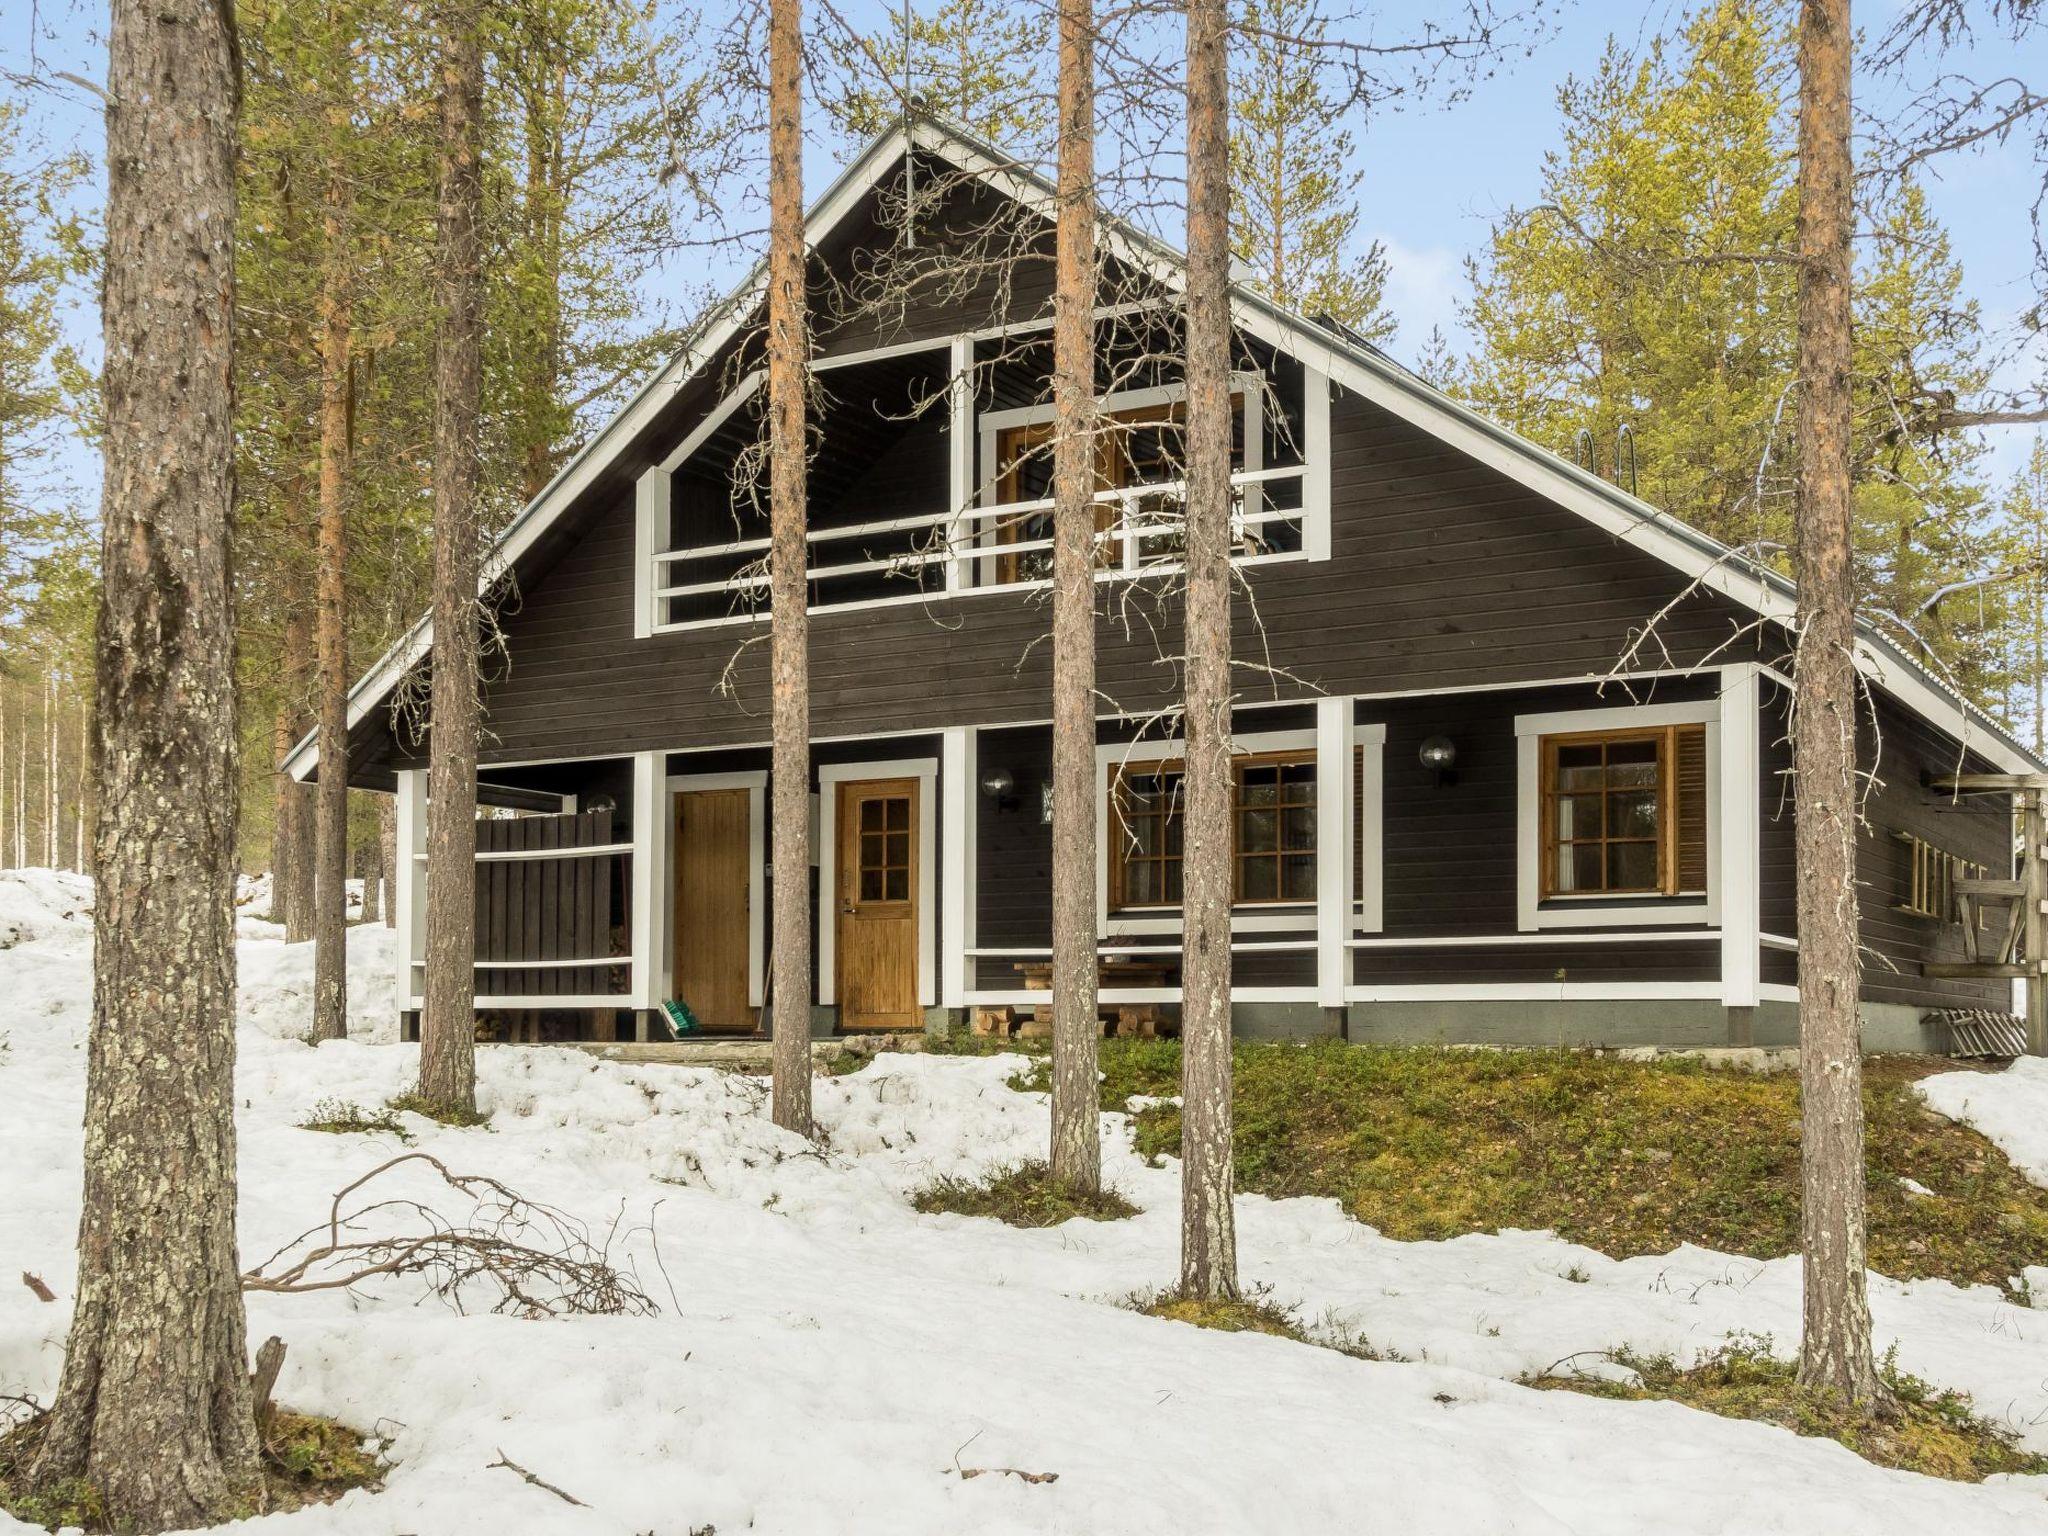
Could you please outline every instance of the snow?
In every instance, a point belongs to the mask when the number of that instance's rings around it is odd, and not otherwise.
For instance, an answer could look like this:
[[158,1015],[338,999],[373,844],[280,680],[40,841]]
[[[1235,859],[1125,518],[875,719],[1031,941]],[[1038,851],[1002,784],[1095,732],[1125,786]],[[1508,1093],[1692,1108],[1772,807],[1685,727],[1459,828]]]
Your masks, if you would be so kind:
[[1958,1071],[1925,1078],[1916,1086],[1932,1109],[1977,1130],[2001,1149],[2011,1162],[2035,1184],[2048,1186],[2048,1057],[2021,1057],[2001,1072]]
[[[410,1119],[419,1148],[581,1217],[660,1304],[656,1317],[543,1320],[456,1313],[404,1280],[359,1296],[251,1297],[251,1332],[288,1340],[282,1398],[389,1436],[394,1467],[385,1492],[255,1523],[265,1533],[374,1533],[891,1532],[1554,1532],[2037,1531],[2048,1512],[2048,1478],[1954,1485],[1873,1468],[1833,1444],[1677,1408],[1527,1391],[1504,1378],[1615,1344],[1691,1354],[1737,1331],[1797,1337],[1797,1261],[1760,1262],[1694,1248],[1620,1262],[1539,1232],[1397,1244],[1322,1200],[1239,1200],[1244,1275],[1326,1333],[1362,1336],[1417,1363],[1373,1363],[1273,1338],[1221,1335],[1136,1316],[1118,1303],[1171,1282],[1176,1267],[1177,1172],[1136,1159],[1124,1115],[1103,1117],[1108,1175],[1143,1211],[1135,1220],[1024,1232],[969,1218],[917,1216],[904,1196],[919,1183],[1040,1153],[1047,1135],[1046,1103],[1005,1086],[1018,1060],[885,1055],[854,1075],[816,1083],[823,1153],[769,1125],[761,1080],[702,1069],[601,1062],[569,1050],[502,1046],[478,1057],[488,1128],[453,1130]],[[0,1208],[0,1391],[52,1392],[73,1276],[90,963],[90,887],[74,876],[0,871],[0,1165],[17,1171]],[[380,927],[350,930],[351,1013],[363,1037],[309,1047],[311,950],[244,919],[239,1073],[242,1251],[252,1263],[315,1221],[333,1191],[401,1150],[393,1136],[328,1136],[296,1127],[322,1099],[377,1105],[411,1084],[414,1053],[389,1043],[391,941]],[[1872,1279],[1878,1333],[1908,1370],[1964,1389],[2048,1451],[2048,1323],[1994,1289]],[[2010,1075],[1998,1115],[2048,1122],[2048,1075]],[[586,1503],[577,1508],[491,1464],[502,1454]],[[61,1299],[39,1304],[11,1271],[39,1273]],[[1048,1484],[963,1467],[1058,1473]]]

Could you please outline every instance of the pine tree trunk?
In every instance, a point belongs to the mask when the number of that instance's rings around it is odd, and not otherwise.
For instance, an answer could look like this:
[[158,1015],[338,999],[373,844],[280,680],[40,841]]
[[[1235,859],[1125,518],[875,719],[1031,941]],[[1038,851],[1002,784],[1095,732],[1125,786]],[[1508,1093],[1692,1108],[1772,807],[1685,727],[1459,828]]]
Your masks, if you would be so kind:
[[1051,1172],[1054,1179],[1077,1191],[1094,1192],[1101,1184],[1096,876],[1098,824],[1095,751],[1095,549],[1096,431],[1093,322],[1096,228],[1094,193],[1094,20],[1091,0],[1062,0],[1059,16],[1059,144],[1053,351],[1054,439],[1053,760],[1053,1042]]
[[273,760],[278,765],[273,775],[273,821],[271,863],[272,879],[270,921],[288,924],[289,893],[293,878],[292,864],[296,850],[296,820],[299,798],[295,792],[298,787],[282,766],[295,742],[293,714],[288,700],[280,698],[274,707],[272,727]]
[[[810,919],[808,638],[806,518],[807,445],[805,432],[808,358],[802,189],[800,0],[770,0],[769,70],[770,238],[767,293],[771,543],[773,852],[772,1115],[775,1124],[807,1136],[812,1133],[810,1029],[812,986]],[[824,892],[828,914],[837,909],[833,893]]]
[[[287,943],[305,943],[313,937],[314,903],[314,785],[289,780],[282,793],[287,812],[283,835],[290,846],[284,873],[283,918]],[[313,625],[306,604],[294,602],[286,619],[284,630],[284,678],[292,741],[302,734],[307,718],[305,704],[311,692],[314,667]]]
[[1229,387],[1227,17],[1223,0],[1187,0],[1188,173],[1186,331],[1186,486],[1185,738],[1183,895],[1183,1210],[1181,1290],[1190,1297],[1219,1298],[1237,1294],[1233,1198],[1231,1071],[1231,910],[1234,880],[1231,745],[1230,495],[1231,409]]
[[98,1489],[113,1525],[150,1531],[216,1522],[261,1498],[236,1245],[234,854],[238,776],[229,523],[233,498],[234,62],[225,9],[207,0],[115,0],[108,66],[102,578],[98,615],[96,702],[102,801],[97,830],[94,1015],[88,1064],[77,1297],[59,1389],[29,1482],[37,1488],[82,1475]]
[[379,863],[381,894],[381,920],[387,928],[396,928],[395,896],[397,875],[396,854],[395,803],[392,797],[380,797],[378,813],[379,825]]
[[425,991],[421,1035],[420,1094],[447,1111],[475,1112],[474,1005],[475,806],[479,726],[477,449],[482,347],[481,188],[482,51],[475,0],[455,0],[442,13],[440,108],[441,161],[436,261],[441,330],[436,351],[434,484],[435,506],[434,648],[427,832]]
[[75,862],[79,872],[88,873],[86,853],[87,820],[91,799],[91,788],[97,777],[93,770],[88,740],[88,711],[85,701],[80,700],[77,747],[80,784],[74,833]]
[[345,473],[348,444],[352,296],[348,232],[350,192],[339,162],[329,165],[323,229],[325,267],[319,303],[321,376],[315,641],[318,768],[315,798],[313,937],[315,942],[313,1039],[320,1041],[347,1037],[346,982],[347,725],[346,600],[347,547]]
[[1851,540],[1851,243],[1853,232],[1850,94],[1851,36],[1848,0],[1805,0],[1800,26],[1799,259],[1796,519],[1798,596],[1794,747],[1801,1056],[1803,1317],[1800,1381],[1860,1404],[1875,1404],[1882,1398],[1872,1353],[1866,1282],[1864,1121],[1858,1004],[1860,985],[1855,857],[1857,821],[1856,708]]

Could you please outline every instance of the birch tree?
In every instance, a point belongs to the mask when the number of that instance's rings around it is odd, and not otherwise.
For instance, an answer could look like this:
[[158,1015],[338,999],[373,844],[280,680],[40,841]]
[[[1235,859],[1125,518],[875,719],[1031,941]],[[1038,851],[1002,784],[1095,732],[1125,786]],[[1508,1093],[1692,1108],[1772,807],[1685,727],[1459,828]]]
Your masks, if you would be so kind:
[[93,1482],[112,1525],[153,1531],[218,1522],[245,1510],[261,1489],[236,1244],[234,872],[238,774],[228,537],[233,495],[234,176],[236,69],[229,13],[211,0],[114,0],[109,48],[102,540],[96,726],[102,797],[96,832],[94,1014],[87,1070],[83,1193],[76,1300],[60,1385],[28,1482],[40,1490],[77,1476]]
[[1092,0],[1061,0],[1059,12],[1059,107],[1053,339],[1053,796],[1053,1039],[1051,1173],[1054,1180],[1084,1194],[1101,1189],[1096,879],[1098,824],[1095,759],[1097,442],[1094,311],[1097,284],[1095,159],[1095,23]]
[[1187,72],[1187,256],[1185,301],[1186,453],[1183,937],[1182,1295],[1207,1299],[1235,1297],[1238,1290],[1233,1205],[1231,1032],[1231,913],[1234,881],[1231,740],[1231,450],[1229,250],[1230,230],[1228,15],[1224,0],[1186,0]]
[[434,424],[434,650],[428,799],[425,980],[419,1096],[437,1112],[459,1119],[475,1114],[474,1003],[475,813],[479,723],[478,682],[478,437],[482,371],[482,215],[481,142],[485,75],[477,0],[445,0],[439,7],[440,53],[438,87],[441,144],[436,253],[437,333]]
[[808,351],[801,128],[801,0],[770,0],[768,102],[770,231],[766,292],[771,546],[770,552],[773,826],[772,1119],[777,1126],[808,1136],[812,1133],[810,1025],[811,1005],[808,599],[806,526]]
[[1855,844],[1858,825],[1851,484],[1852,420],[1851,249],[1855,223],[1851,147],[1851,27],[1848,0],[1803,0],[1799,32],[1798,291],[1795,518],[1798,578],[1794,737],[1801,1096],[1803,1309],[1799,1383],[1870,1409],[1885,1401],[1872,1351],[1866,1280],[1865,1176]]

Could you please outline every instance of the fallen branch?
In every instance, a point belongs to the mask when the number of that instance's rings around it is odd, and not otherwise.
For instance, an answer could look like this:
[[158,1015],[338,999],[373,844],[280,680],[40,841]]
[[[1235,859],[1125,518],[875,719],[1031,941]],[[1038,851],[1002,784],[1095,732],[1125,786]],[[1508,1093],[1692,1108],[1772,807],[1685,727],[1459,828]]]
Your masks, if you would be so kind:
[[487,1469],[502,1468],[513,1472],[528,1484],[547,1491],[570,1505],[578,1507],[589,1507],[584,1502],[557,1486],[544,1480],[529,1470],[512,1461],[499,1448],[497,1461],[487,1465]]
[[[243,1276],[244,1291],[292,1294],[354,1289],[379,1276],[418,1275],[428,1277],[434,1292],[461,1312],[465,1286],[481,1280],[498,1293],[492,1310],[528,1316],[653,1314],[657,1306],[591,1242],[583,1224],[559,1210],[530,1200],[490,1177],[455,1174],[431,1154],[412,1152],[392,1159],[347,1185],[333,1197],[326,1222],[300,1235]],[[423,1201],[407,1198],[372,1199],[344,1212],[351,1197],[382,1176],[407,1163],[425,1164],[450,1188],[474,1202],[464,1220],[451,1223]],[[362,1237],[351,1235],[372,1220],[410,1224],[415,1230]]]
[[31,1272],[25,1271],[21,1275],[22,1281],[41,1302],[52,1303],[56,1300],[55,1294],[39,1276]]

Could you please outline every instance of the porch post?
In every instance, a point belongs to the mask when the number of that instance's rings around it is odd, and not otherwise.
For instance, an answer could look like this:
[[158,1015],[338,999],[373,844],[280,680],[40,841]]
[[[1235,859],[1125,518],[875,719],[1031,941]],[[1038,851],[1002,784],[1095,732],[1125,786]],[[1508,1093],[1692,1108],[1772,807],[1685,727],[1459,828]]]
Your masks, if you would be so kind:
[[650,1010],[661,1004],[661,959],[659,944],[666,904],[664,819],[660,809],[664,753],[640,752],[633,756],[631,956],[630,981],[631,1007]]
[[394,904],[397,941],[394,985],[396,1009],[401,1015],[420,1006],[414,986],[414,964],[423,959],[425,861],[418,856],[425,850],[427,770],[407,770],[396,773]]
[[[949,406],[949,492],[951,517],[945,527],[951,555],[958,547],[973,526],[963,518],[974,495],[974,399],[973,382],[974,342],[967,336],[953,338],[948,356],[951,375]],[[943,572],[945,588],[950,591],[966,586],[967,565],[959,559],[949,559]]]
[[1317,801],[1317,989],[1319,1005],[1327,1009],[1343,1009],[1345,988],[1354,851],[1352,778],[1353,728],[1353,700],[1346,696],[1320,698],[1316,705]]
[[965,1007],[969,961],[967,952],[975,945],[976,795],[978,791],[978,736],[975,727],[954,727],[943,730],[940,781],[942,817],[940,887],[941,922],[940,1006],[957,1011]]
[[1720,822],[1715,875],[1721,932],[1720,955],[1722,1001],[1726,1008],[1751,1010],[1760,998],[1759,838],[1760,834],[1759,688],[1757,666],[1747,663],[1723,668],[1718,727],[1718,803]]

